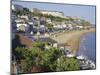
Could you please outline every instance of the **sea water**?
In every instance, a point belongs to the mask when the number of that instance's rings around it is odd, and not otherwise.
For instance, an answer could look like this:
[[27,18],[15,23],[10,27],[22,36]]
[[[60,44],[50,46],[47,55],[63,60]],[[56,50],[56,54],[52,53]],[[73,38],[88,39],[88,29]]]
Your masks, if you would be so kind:
[[97,33],[94,32],[90,32],[92,33],[86,33],[88,34],[84,35],[80,43],[80,47],[79,50],[78,55],[82,55],[86,57],[86,58],[92,60],[95,64],[96,62],[96,35],[95,34]]

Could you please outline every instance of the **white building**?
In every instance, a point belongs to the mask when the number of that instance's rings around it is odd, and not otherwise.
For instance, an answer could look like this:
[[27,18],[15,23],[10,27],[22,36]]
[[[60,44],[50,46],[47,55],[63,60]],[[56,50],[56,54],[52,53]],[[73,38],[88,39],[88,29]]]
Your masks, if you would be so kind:
[[34,22],[30,21],[26,22],[30,25],[34,25]]
[[66,28],[67,27],[66,24],[62,24],[62,28]]
[[26,27],[28,25],[24,23],[17,23],[17,28],[21,26],[22,25]]
[[50,18],[49,17],[46,21],[47,23],[52,24],[52,22]]
[[52,27],[60,29],[61,28],[63,27],[60,25],[55,25]]
[[42,10],[36,9],[38,8],[34,8],[30,11],[33,12],[37,13],[35,12],[39,13],[46,14],[54,16],[62,17],[63,18],[67,18],[65,17],[63,12],[55,11]]
[[59,25],[61,24],[56,25],[52,26],[55,28],[62,29],[68,27],[64,24]]
[[24,24],[25,20],[23,19],[16,19],[15,22],[18,23],[23,22]]
[[39,13],[41,11],[39,9],[35,8],[34,8],[29,11]]
[[23,7],[20,5],[13,5],[12,3],[12,10],[23,10]]
[[24,23],[17,23],[16,27],[17,25],[17,30],[22,31],[26,31],[26,27],[28,27],[28,24]]
[[29,17],[26,15],[22,15],[20,16],[18,15],[19,18],[22,18],[26,20],[29,20]]
[[12,3],[12,8],[11,6],[12,10],[15,10],[15,8],[13,4]]
[[79,25],[75,26],[79,29],[83,29],[83,26],[77,26]]
[[73,29],[73,25],[72,24],[68,24],[68,27],[71,31]]
[[54,11],[50,11],[42,10],[41,13],[44,14],[52,15],[53,16],[64,17],[64,13],[62,12]]

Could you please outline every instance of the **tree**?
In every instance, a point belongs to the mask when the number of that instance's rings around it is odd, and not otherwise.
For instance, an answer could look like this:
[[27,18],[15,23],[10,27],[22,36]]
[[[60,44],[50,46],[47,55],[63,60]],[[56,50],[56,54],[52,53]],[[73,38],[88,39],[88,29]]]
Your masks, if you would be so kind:
[[54,48],[50,48],[49,50],[43,52],[42,56],[41,54],[42,60],[40,62],[42,66],[48,67],[51,71],[54,71],[55,70],[55,66],[56,66],[55,62],[62,54],[62,52],[58,49]]
[[22,9],[26,12],[30,12],[28,8],[24,8]]
[[18,15],[22,15],[24,13],[20,10],[18,10],[14,12],[16,13],[14,14]]
[[22,47],[17,47],[15,50],[18,56],[17,56],[19,60],[22,59],[26,58],[25,57],[28,53],[26,48]]
[[91,24],[91,23],[85,20],[81,19],[81,24],[84,26],[90,26]]
[[38,66],[43,67],[47,69],[49,70],[47,71],[65,71],[78,70],[80,69],[79,66],[77,59],[73,58],[67,58],[65,57],[63,52],[57,48],[52,47],[48,50],[42,50],[43,46],[44,48],[44,43],[42,42],[36,42],[33,44],[33,48],[29,49],[24,48],[20,47],[17,47],[16,50],[18,54],[18,56],[21,56],[21,59],[19,60],[25,60],[20,63],[24,63],[25,64],[21,65],[22,70],[23,68],[22,72],[25,73],[30,70],[31,70],[32,66]]
[[45,46],[46,43],[38,41],[33,43],[33,48],[36,47],[37,47],[43,50]]
[[51,24],[47,24],[47,28],[50,30],[54,29],[53,28],[53,25]]
[[64,56],[60,56],[62,57],[58,58],[57,62],[57,66],[56,71],[68,71],[79,70],[80,69],[79,66],[77,59],[73,58],[65,58]]

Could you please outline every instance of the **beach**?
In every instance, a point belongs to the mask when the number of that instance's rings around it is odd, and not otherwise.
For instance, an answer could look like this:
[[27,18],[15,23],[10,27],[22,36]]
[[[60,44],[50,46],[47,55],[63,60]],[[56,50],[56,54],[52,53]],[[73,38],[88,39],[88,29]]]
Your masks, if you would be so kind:
[[81,38],[87,33],[91,32],[95,32],[95,28],[89,28],[91,29],[79,30],[75,30],[67,32],[64,32],[56,34],[56,36],[54,37],[50,37],[53,39],[57,41],[59,45],[60,44],[65,44],[67,48],[68,49],[72,51],[74,53],[76,53],[79,49]]

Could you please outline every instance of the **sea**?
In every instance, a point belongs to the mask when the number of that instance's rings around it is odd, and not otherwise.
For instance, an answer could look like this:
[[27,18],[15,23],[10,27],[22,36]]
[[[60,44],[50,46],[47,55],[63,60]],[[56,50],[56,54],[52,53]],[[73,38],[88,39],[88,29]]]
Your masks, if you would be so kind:
[[88,34],[84,35],[80,43],[80,47],[78,53],[78,55],[81,55],[94,62],[95,64],[96,62],[96,33],[94,32],[90,32],[92,33],[86,33]]

